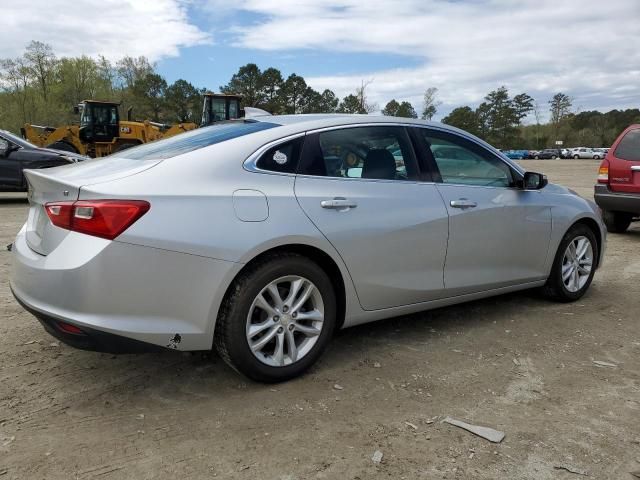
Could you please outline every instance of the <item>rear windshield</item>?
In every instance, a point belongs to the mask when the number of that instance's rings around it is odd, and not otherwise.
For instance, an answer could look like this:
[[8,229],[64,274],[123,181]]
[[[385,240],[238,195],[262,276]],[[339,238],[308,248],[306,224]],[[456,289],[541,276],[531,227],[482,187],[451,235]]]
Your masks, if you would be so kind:
[[279,126],[273,123],[252,121],[235,121],[222,123],[200,128],[165,139],[152,142],[131,148],[112,154],[111,157],[122,157],[137,160],[164,159],[169,158],[225,141]]
[[618,145],[615,151],[614,155],[616,158],[630,161],[640,161],[640,129],[635,129],[629,131],[623,138]]

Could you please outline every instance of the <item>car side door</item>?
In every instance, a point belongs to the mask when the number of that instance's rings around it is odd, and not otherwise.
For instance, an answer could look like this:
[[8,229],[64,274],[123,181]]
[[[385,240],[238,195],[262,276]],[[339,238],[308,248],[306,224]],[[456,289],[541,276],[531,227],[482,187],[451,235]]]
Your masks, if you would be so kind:
[[21,187],[23,184],[22,165],[20,151],[21,149],[5,138],[0,136],[0,186],[11,189],[12,190]]
[[295,182],[295,194],[303,211],[340,254],[351,275],[361,306],[366,310],[374,310],[428,301],[443,296],[443,271],[448,233],[448,214],[435,184],[426,184],[420,181],[412,145],[406,129],[402,126],[373,124],[364,126],[344,126],[318,132],[309,132],[306,136],[299,170]]
[[432,165],[438,188],[449,214],[449,238],[444,273],[444,282],[448,295],[458,295],[540,280],[546,276],[545,266],[549,248],[551,232],[551,206],[546,203],[540,191],[524,190],[516,187],[521,174],[497,155],[474,140],[459,134],[434,128],[415,128],[418,144],[427,162]]

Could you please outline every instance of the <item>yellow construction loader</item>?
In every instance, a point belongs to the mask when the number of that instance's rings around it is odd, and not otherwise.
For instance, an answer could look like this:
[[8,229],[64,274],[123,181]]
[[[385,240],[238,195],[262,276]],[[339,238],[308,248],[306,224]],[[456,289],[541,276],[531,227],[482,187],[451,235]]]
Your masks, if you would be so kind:
[[[91,100],[85,100],[74,108],[75,113],[81,114],[79,124],[56,127],[51,127],[25,124],[21,131],[23,137],[35,145],[78,153],[92,157],[102,157],[134,146],[174,135],[197,128],[198,124],[190,122],[169,125],[148,121],[134,121],[130,120],[131,108],[127,112],[127,120],[119,120],[119,103]],[[204,94],[204,99],[200,126],[207,126],[219,121],[236,119],[242,116],[242,111],[240,106],[241,96],[230,94],[217,94],[209,92]]]
[[193,129],[198,126],[194,123],[183,123],[171,126],[149,121],[142,121],[120,120],[118,107],[120,103],[91,100],[84,100],[73,110],[81,115],[79,124],[57,127],[49,127],[27,124],[21,129],[22,136],[35,145],[78,153],[92,157],[102,157],[121,150],[144,143],[167,137]]

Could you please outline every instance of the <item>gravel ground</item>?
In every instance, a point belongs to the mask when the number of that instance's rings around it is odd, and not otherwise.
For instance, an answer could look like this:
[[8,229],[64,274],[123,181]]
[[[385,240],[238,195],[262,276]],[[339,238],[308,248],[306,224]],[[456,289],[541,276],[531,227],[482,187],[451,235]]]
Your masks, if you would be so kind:
[[[8,287],[9,251],[0,250],[0,479],[127,479],[184,478],[277,479],[496,479],[574,479],[585,473],[590,478],[634,479],[629,473],[640,469],[640,224],[626,234],[609,236],[606,260],[587,296],[574,305],[550,303],[533,292],[523,292],[357,327],[340,332],[321,361],[305,377],[277,386],[259,385],[240,377],[215,356],[174,352],[117,356],[79,351],[57,343],[13,300]],[[522,161],[529,169],[547,173],[551,180],[567,185],[590,198],[598,161],[550,161]],[[0,245],[8,245],[26,217],[27,205],[23,195],[0,195]],[[441,421],[446,415],[506,432],[505,439],[497,445]],[[376,450],[384,455],[378,464],[371,460]],[[593,360],[607,362],[615,366],[598,366]]]

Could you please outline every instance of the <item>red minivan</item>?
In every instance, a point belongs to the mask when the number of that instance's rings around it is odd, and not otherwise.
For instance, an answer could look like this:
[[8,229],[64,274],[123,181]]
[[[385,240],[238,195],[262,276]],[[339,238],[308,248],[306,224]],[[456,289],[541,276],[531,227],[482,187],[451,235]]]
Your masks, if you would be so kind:
[[626,231],[632,221],[640,216],[640,124],[634,124],[625,129],[616,140],[600,165],[598,177],[594,195],[596,203],[602,210],[603,219],[609,232],[620,233]]

